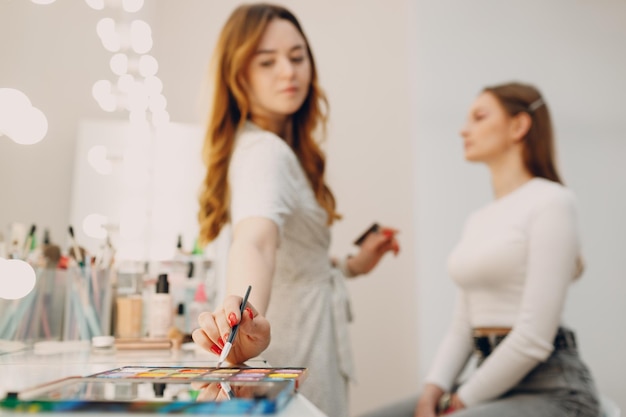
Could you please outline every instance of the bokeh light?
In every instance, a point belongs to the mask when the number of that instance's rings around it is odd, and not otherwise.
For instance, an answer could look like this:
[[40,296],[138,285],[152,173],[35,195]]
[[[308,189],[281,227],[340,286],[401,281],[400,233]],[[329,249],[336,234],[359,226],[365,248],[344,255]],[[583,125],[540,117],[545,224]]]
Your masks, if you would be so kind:
[[149,24],[142,20],[134,20],[130,26],[130,43],[132,48],[136,53],[140,54],[144,54],[150,51],[153,45],[152,34],[151,28]]
[[95,10],[100,10],[104,9],[104,0],[85,0],[88,6]]
[[0,132],[12,139],[16,143],[24,145],[29,145],[37,143],[45,137],[48,131],[48,123],[45,114],[40,110],[32,106],[31,102],[25,94],[18,90],[10,88],[0,88]]
[[22,298],[29,294],[34,288],[36,281],[36,275],[34,269],[26,262],[21,260],[0,258],[0,298],[12,300]]
[[131,13],[137,12],[138,11],[142,8],[144,4],[144,0],[123,0],[122,2],[122,6],[125,11]]
[[108,218],[101,214],[95,213],[91,213],[84,218],[82,225],[84,233],[89,237],[97,239],[105,239],[107,235],[107,231],[104,226],[108,223]]
[[109,159],[107,149],[104,145],[96,145],[91,148],[87,153],[87,157],[89,164],[93,167],[95,171],[102,175],[110,175],[113,169],[112,167],[112,163]]

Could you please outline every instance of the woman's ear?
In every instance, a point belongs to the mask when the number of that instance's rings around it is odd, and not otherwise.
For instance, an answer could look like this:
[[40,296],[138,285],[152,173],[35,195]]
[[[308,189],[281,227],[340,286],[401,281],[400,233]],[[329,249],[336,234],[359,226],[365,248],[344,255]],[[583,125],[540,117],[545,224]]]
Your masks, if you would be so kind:
[[513,139],[517,142],[522,140],[526,135],[530,129],[532,122],[532,118],[527,112],[521,112],[513,117],[511,125],[511,132]]

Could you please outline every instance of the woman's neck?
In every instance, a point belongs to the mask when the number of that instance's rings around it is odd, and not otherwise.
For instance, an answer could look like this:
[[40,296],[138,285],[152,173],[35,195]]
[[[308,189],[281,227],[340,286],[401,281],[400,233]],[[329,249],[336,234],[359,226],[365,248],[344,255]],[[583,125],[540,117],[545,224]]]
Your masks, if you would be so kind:
[[533,178],[530,174],[526,173],[522,175],[503,177],[492,177],[492,185],[494,192],[495,199],[499,199],[514,191],[526,183]]
[[251,115],[250,120],[255,124],[264,130],[269,131],[286,140],[288,140],[291,135],[291,127],[292,123],[291,121],[291,117],[285,117],[280,119],[267,117],[256,115]]
[[533,178],[533,176],[526,168],[521,159],[515,158],[516,159],[489,164],[489,168],[491,172],[492,187],[493,189],[495,198],[499,199],[512,192]]

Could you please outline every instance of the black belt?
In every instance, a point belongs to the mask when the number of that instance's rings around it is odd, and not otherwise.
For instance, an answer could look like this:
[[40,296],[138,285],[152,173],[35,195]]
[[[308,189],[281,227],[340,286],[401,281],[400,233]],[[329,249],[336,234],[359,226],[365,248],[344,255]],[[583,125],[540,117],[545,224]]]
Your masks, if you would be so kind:
[[[482,358],[486,358],[496,347],[501,341],[505,339],[507,335],[500,335],[492,334],[494,335],[478,336],[474,336],[474,349]],[[556,335],[553,343],[555,350],[572,349],[576,349],[576,341],[574,333],[570,330],[560,327]]]

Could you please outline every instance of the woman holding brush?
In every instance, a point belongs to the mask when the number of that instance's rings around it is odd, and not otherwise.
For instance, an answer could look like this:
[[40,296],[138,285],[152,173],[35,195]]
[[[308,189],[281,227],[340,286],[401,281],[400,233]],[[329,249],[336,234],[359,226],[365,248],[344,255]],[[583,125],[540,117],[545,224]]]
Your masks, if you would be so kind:
[[[324,131],[326,99],[318,83],[316,67],[310,46],[296,17],[283,7],[266,4],[250,4],[238,7],[229,18],[221,33],[214,57],[214,99],[205,144],[204,155],[208,169],[201,197],[200,223],[201,235],[205,243],[214,240],[227,224],[233,234],[227,261],[227,293],[239,295],[226,298],[223,307],[212,313],[203,313],[199,319],[200,329],[193,332],[194,340],[206,349],[220,355],[233,325],[241,323],[228,358],[229,362],[240,363],[261,353],[274,366],[309,367],[309,376],[301,391],[329,416],[347,416],[347,389],[352,367],[348,330],[349,314],[344,275],[355,276],[369,272],[387,252],[399,252],[394,230],[386,228],[367,236],[356,256],[332,263],[329,256],[330,226],[339,217],[334,196],[325,180],[325,158],[313,135]],[[252,286],[248,306],[240,316],[241,297],[248,285]]]

